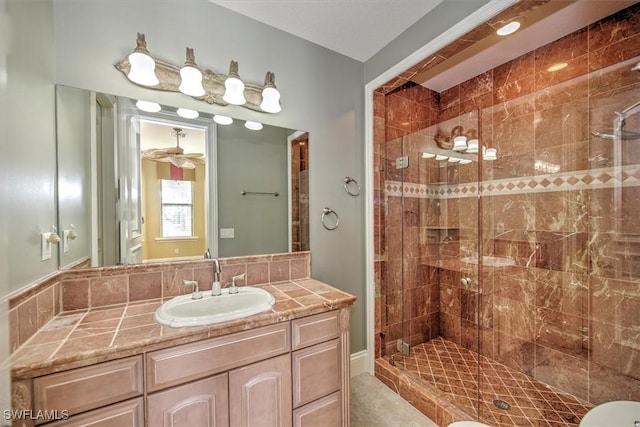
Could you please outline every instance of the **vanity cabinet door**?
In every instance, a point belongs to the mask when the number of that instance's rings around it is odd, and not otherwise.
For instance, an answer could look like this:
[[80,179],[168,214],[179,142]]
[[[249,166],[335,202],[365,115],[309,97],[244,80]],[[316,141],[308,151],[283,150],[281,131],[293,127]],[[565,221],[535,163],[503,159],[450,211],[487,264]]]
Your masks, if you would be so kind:
[[147,399],[147,427],[176,427],[180,426],[217,427],[229,427],[228,394],[228,379],[226,373],[162,391],[149,395]]
[[292,421],[291,363],[290,354],[279,356],[229,372],[229,380],[230,425],[234,427],[291,427]]

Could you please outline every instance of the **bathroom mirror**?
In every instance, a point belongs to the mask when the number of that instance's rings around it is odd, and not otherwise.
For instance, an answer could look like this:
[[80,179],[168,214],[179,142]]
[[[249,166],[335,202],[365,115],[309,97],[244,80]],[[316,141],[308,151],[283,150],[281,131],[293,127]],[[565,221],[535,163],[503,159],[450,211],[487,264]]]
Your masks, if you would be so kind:
[[175,107],[163,106],[156,112],[141,111],[135,100],[59,85],[56,89],[58,172],[58,228],[60,236],[59,265],[60,269],[171,261],[202,258],[207,250],[214,257],[241,256],[304,250],[309,250],[308,215],[308,132],[265,125],[257,130],[248,128],[242,119],[227,125],[216,124],[211,114],[198,112],[198,117],[188,118],[178,115]]

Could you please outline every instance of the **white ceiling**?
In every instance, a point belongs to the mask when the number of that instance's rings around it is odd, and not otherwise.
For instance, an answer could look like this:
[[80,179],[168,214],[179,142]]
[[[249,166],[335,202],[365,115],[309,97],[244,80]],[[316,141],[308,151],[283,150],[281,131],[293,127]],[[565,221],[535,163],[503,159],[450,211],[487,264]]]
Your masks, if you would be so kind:
[[367,60],[444,0],[208,0],[214,3],[301,38],[362,62]]
[[[367,60],[444,0],[208,0],[214,3],[246,16],[362,62]],[[482,50],[469,54],[463,54],[464,58],[443,63],[439,69],[424,75],[417,76],[416,82],[439,92],[448,88],[585,26],[634,3],[639,0],[574,0],[561,3],[563,9],[529,27],[525,23],[520,31],[498,43],[491,43]]]

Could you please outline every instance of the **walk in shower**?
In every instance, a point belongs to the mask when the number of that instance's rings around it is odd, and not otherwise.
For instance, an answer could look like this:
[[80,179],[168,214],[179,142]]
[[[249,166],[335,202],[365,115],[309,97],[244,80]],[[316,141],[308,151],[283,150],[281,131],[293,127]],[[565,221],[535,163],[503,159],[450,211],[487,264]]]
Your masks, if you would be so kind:
[[[476,419],[494,426],[577,426],[586,412],[597,404],[615,400],[640,400],[640,71],[640,4],[636,4],[440,92],[404,78],[375,92],[375,126],[376,375],[442,426],[461,419]],[[463,43],[447,46],[449,54]],[[549,71],[554,64],[565,64],[557,71]]]

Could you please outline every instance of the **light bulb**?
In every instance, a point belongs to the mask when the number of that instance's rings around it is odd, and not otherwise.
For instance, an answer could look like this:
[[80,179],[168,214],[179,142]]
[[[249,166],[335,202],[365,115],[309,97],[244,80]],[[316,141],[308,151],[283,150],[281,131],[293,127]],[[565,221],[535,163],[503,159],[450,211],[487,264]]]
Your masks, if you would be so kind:
[[260,107],[263,111],[271,113],[276,113],[281,111],[280,98],[280,94],[275,85],[275,74],[271,72],[267,72],[265,79],[265,83],[264,88],[262,94],[263,99],[260,105]]
[[261,130],[263,127],[262,123],[247,120],[245,123],[245,127],[248,129],[253,130]]
[[246,103],[246,100],[244,96],[244,83],[240,79],[238,73],[238,65],[236,61],[231,61],[229,74],[225,82],[225,91],[223,96],[223,100],[228,103],[234,105],[242,105]]
[[155,62],[147,50],[145,36],[141,33],[137,33],[136,48],[128,57],[128,61],[130,65],[130,69],[127,76],[131,82],[145,86],[154,86],[160,84],[155,74]]
[[497,159],[497,150],[494,148],[486,148],[488,149],[484,150],[483,157],[484,160],[489,161],[493,161]]
[[479,147],[479,143],[478,139],[470,139],[468,142],[466,152],[469,153],[478,153]]
[[157,112],[161,110],[161,108],[160,104],[153,102],[141,100],[136,101],[136,107],[141,110],[147,112]]
[[215,122],[218,124],[223,125],[228,125],[232,123],[233,123],[233,119],[231,117],[220,115],[214,115],[213,120]]
[[198,117],[199,115],[198,111],[184,108],[178,108],[176,112],[178,115],[184,118],[190,119],[194,119]]
[[192,48],[187,48],[186,59],[185,65],[180,69],[181,83],[179,87],[180,92],[190,96],[198,97],[204,95],[205,91],[202,85],[202,73],[197,67],[194,54]]
[[465,151],[467,148],[467,140],[466,136],[456,136],[454,139],[454,144],[452,148],[455,151]]

